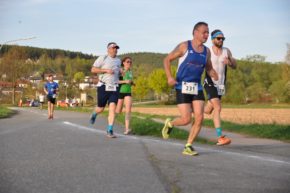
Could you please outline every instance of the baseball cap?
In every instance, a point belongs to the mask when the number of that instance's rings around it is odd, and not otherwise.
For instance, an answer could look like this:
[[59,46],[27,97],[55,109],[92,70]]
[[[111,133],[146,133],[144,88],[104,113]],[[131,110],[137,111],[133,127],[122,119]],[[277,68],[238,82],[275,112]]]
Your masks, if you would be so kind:
[[107,48],[115,48],[119,49],[120,47],[114,42],[110,42],[109,44],[108,42]]

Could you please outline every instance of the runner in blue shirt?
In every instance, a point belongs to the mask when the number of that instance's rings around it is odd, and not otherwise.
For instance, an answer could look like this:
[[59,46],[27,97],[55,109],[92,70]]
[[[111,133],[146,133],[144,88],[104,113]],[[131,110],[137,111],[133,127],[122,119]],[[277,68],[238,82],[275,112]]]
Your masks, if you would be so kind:
[[[207,40],[209,35],[209,31],[208,24],[204,22],[199,22],[194,26],[193,33],[193,39],[191,40],[180,43],[172,52],[168,54],[164,60],[164,66],[167,77],[168,85],[175,86],[176,92],[177,107],[182,115],[172,121],[170,119],[166,119],[165,124],[162,130],[162,135],[164,139],[168,138],[173,126],[180,126],[189,124],[192,120],[191,115],[193,111],[194,117],[194,122],[190,131],[188,139],[183,151],[183,154],[192,156],[198,154],[191,145],[200,131],[203,119],[204,109],[204,99],[203,88],[201,82],[202,73],[206,70],[209,76],[218,81],[218,76],[215,70],[213,69],[210,58],[210,52],[208,48],[203,45]],[[178,68],[176,78],[173,77],[170,68],[170,63],[177,58],[179,58]]]
[[53,119],[54,106],[56,102],[56,95],[59,87],[57,83],[53,81],[53,76],[51,73],[48,77],[48,82],[45,84],[44,89],[45,94],[46,92],[48,103],[48,119]]

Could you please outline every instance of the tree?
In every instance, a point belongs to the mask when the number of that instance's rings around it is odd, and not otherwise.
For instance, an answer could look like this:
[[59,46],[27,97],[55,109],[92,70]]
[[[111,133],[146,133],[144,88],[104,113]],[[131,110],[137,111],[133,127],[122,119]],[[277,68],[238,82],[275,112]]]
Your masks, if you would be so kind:
[[86,75],[82,72],[78,72],[74,74],[74,81],[79,84],[83,79],[84,81],[85,76]]
[[67,78],[68,82],[72,82],[71,81],[73,78],[73,74],[72,67],[71,63],[67,63],[69,64],[66,64],[65,70],[65,74]]
[[27,77],[29,73],[29,69],[26,64],[25,61],[27,58],[26,53],[24,48],[20,47],[13,47],[6,53],[5,53],[1,61],[1,66],[0,70],[1,74],[5,74],[6,76],[6,80],[12,83],[12,103],[14,106],[15,102],[15,95],[16,81],[24,77]]
[[148,78],[142,75],[140,75],[136,80],[135,82],[134,80],[135,86],[134,85],[132,89],[134,96],[135,96],[140,100],[145,98],[145,97],[148,93],[150,89],[149,90],[148,82]]
[[[169,99],[169,95],[171,90],[172,90],[172,87],[169,86],[167,82],[167,77],[165,73],[164,69],[159,68],[157,69],[152,71],[150,75],[149,76],[148,84],[151,89],[155,91],[156,94],[160,95],[164,94],[167,95],[168,100]],[[176,73],[176,67],[174,66],[171,67],[171,71],[173,75],[174,77]]]
[[158,95],[169,93],[170,89],[170,88],[167,83],[167,80],[165,72],[163,69],[157,69],[152,71],[148,78],[148,84],[151,89]]

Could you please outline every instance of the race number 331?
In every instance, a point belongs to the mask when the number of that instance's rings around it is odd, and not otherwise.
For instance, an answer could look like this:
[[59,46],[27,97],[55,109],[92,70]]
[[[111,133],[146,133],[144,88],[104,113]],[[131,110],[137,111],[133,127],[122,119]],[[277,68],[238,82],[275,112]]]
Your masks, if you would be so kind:
[[194,82],[182,82],[182,93],[185,94],[198,95],[198,83]]

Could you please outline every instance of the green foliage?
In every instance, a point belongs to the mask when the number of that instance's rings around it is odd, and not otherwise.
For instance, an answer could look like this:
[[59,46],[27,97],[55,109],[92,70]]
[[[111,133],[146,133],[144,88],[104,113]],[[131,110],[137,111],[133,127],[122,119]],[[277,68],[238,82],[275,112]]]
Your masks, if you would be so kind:
[[[238,65],[236,71],[228,68],[227,75],[227,81],[226,94],[223,98],[224,102],[240,104],[254,102],[274,102],[281,103],[283,102],[290,103],[290,66],[286,64],[280,63],[274,64],[265,62],[265,57],[258,55],[253,55],[241,60],[237,61]],[[71,86],[74,79],[80,81],[82,76],[91,76],[90,70],[93,63],[96,58],[95,56],[55,49],[46,49],[29,47],[15,46],[4,46],[1,51],[1,61],[0,72],[7,75],[6,81],[12,81],[21,78],[27,78],[32,75],[43,76],[44,73],[56,73],[63,74],[66,82]],[[153,96],[151,89],[160,96],[169,96],[171,90],[168,86],[163,67],[163,61],[166,54],[142,52],[138,53],[129,53],[120,55],[120,59],[129,55],[133,61],[133,67],[134,81],[136,85],[133,89],[134,98],[143,99]],[[172,73],[175,74],[177,61],[172,62]],[[74,88],[68,88],[67,93],[80,92]],[[285,61],[289,62],[289,52],[289,46]],[[75,79],[75,74],[84,73]],[[16,49],[19,51],[12,51]]]
[[95,59],[96,57],[92,55],[86,54],[84,54],[80,52],[76,52],[64,50],[56,49],[49,49],[41,48],[26,46],[5,45],[4,45],[0,51],[1,55],[6,53],[7,52],[11,49],[17,47],[21,47],[25,49],[28,56],[30,58],[35,60],[40,58],[43,55],[47,55],[49,58],[54,59],[58,56],[71,58],[73,59],[79,57],[85,59]]
[[166,75],[164,69],[159,69],[161,68],[157,69],[156,69],[151,72],[148,79],[148,83],[149,87],[153,90],[158,94],[167,93],[172,89],[168,86],[167,81]]
[[132,91],[134,95],[134,97],[135,97],[140,100],[145,98],[145,97],[148,93],[150,89],[149,88],[148,82],[148,78],[142,75],[140,75],[135,81],[134,79],[135,86],[133,86]]
[[85,75],[83,72],[78,72],[74,74],[74,81],[76,81],[78,83],[82,81],[83,79],[84,81]]

